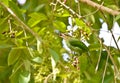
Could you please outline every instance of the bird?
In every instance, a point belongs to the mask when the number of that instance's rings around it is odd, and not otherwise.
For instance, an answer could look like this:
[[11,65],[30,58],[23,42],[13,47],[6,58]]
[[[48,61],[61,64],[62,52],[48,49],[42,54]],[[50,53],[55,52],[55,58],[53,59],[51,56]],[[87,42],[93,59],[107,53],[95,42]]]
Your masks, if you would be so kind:
[[[71,49],[72,53],[74,53],[78,55],[79,57],[79,55],[82,56],[83,55],[84,56],[85,55],[86,56],[89,63],[92,64],[93,63],[90,56],[89,48],[81,41],[80,40],[69,35],[68,34],[60,33],[60,37],[64,39],[66,41],[66,45],[69,46],[67,47]],[[75,55],[75,56],[76,56],[77,55]],[[74,54],[73,54],[73,55],[74,55]]]
[[76,38],[74,38],[71,36],[67,34],[61,33],[60,36],[62,38],[66,41],[67,46],[73,51],[81,53],[88,52],[90,50],[88,48],[83,42]]

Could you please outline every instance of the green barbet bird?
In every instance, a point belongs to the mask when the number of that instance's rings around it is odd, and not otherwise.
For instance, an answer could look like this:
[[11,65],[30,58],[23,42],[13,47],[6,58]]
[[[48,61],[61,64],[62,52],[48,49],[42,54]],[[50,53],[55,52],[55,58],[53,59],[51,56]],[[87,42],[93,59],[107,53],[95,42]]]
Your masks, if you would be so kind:
[[68,40],[70,45],[76,48],[78,48],[85,52],[88,52],[89,49],[88,48],[83,42],[78,40],[78,39],[71,38]]
[[70,37],[70,36],[63,34],[61,34],[61,37],[65,40],[68,47],[72,50],[76,51],[80,53],[87,52],[89,52],[89,50],[87,46],[81,41],[77,39],[73,38]]
[[89,62],[92,63],[90,56],[90,53],[88,47],[81,41],[79,39],[73,38],[71,36],[63,34],[61,34],[61,37],[65,40],[67,45],[71,50],[72,51],[73,51],[78,54],[81,55],[86,55]]

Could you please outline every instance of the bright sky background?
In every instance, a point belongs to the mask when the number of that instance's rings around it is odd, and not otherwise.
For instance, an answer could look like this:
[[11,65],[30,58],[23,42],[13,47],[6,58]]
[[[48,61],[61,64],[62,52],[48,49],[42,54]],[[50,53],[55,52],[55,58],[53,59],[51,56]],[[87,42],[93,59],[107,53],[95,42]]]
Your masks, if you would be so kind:
[[[104,44],[108,46],[111,46],[117,48],[115,44],[111,34],[109,30],[108,32],[107,25],[106,23],[103,23],[100,33],[99,37],[104,39]],[[120,39],[118,42],[118,38],[120,37],[120,28],[118,24],[116,23],[115,23],[112,29],[114,35],[119,47],[120,47]]]
[[17,0],[19,4],[23,5],[24,3],[25,5],[26,0]]

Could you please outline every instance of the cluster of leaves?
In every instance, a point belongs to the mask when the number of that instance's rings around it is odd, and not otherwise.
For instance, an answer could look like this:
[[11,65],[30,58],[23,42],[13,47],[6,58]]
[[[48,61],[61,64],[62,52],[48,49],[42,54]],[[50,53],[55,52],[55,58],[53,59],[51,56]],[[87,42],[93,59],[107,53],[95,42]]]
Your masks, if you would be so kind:
[[[113,66],[119,67],[120,63],[118,57],[119,59],[119,53],[117,49],[110,47],[109,53],[104,47],[103,43],[98,37],[100,29],[102,25],[101,19],[105,21],[108,25],[110,31],[112,24],[108,14],[104,14],[100,12],[91,13],[96,10],[91,7],[84,4],[79,5],[78,2],[71,0],[67,0],[63,5],[56,1],[60,0],[50,1],[52,0],[29,0],[23,5],[18,4],[15,0],[0,0],[0,38],[0,83],[41,83],[45,82],[45,83],[49,82],[62,83],[98,83],[102,81],[102,80],[106,83],[113,83],[116,78],[119,83],[119,74],[117,77],[115,70]],[[71,36],[71,38],[77,39],[77,41],[72,42],[72,45],[78,46],[78,40],[87,42],[89,45],[89,47],[82,45],[82,50],[88,49],[87,52],[77,50],[76,47],[70,48],[72,50],[66,50],[67,47],[64,48],[63,40],[60,36],[60,33],[64,33]],[[116,64],[116,66],[109,58],[105,77],[104,75],[107,57],[110,52]],[[119,4],[112,3],[111,0],[104,0],[107,7],[111,6],[111,4],[119,8]],[[75,13],[80,13],[84,18],[80,19],[70,11],[74,11],[75,9]],[[67,62],[63,56],[65,54],[69,56]],[[9,12],[6,8],[10,8],[14,13]],[[92,0],[99,4],[101,1]],[[115,20],[119,22],[119,16]],[[98,68],[95,73],[96,64]],[[100,62],[97,64],[99,58],[100,56]],[[30,29],[26,29],[27,26]],[[67,4],[69,7],[66,8]],[[67,18],[72,18],[70,19]]]

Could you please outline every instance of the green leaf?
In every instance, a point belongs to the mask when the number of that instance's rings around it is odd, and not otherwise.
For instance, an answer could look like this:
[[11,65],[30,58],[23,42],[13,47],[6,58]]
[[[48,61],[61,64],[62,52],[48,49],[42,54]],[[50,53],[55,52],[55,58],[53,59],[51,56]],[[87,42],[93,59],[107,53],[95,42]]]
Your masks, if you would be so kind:
[[19,48],[12,48],[12,49],[9,54],[8,57],[8,66],[13,64],[18,60],[21,55],[21,49]]
[[[7,78],[11,71],[11,68],[6,66],[3,68],[1,68],[5,70],[0,71],[0,81]],[[2,81],[1,83],[3,83]]]
[[20,60],[16,62],[12,70],[15,72],[12,72],[11,76],[10,77],[10,78],[14,77],[14,76],[16,73],[17,72],[20,70],[23,65],[23,64]]
[[98,43],[94,44],[90,44],[89,49],[90,51],[99,50],[100,48],[100,44]]
[[87,69],[88,65],[88,60],[87,59],[88,57],[84,55],[82,55],[82,57],[81,55],[79,59],[80,63],[79,65],[80,67],[80,72],[83,72]]
[[113,83],[114,78],[113,80],[114,77],[111,73],[109,76],[108,74],[105,78],[104,83]]
[[81,20],[77,18],[75,18],[76,25],[84,27],[85,25],[85,23]]
[[2,44],[1,43],[0,48],[9,48],[13,46],[13,45],[6,44]]
[[45,4],[40,4],[33,10],[37,12],[40,10],[44,8]]
[[49,48],[49,51],[51,55],[55,61],[57,63],[59,60],[59,54],[58,56],[57,51],[56,53],[53,49]]
[[[27,59],[31,59],[34,55],[34,53],[33,49],[28,47],[24,47],[23,52],[25,55]],[[23,58],[24,60],[24,57]]]
[[19,83],[29,83],[30,79],[30,74],[31,76],[30,72],[24,71],[20,73],[19,79]]
[[4,66],[0,66],[0,72],[4,70],[5,70],[6,67]]
[[53,26],[57,29],[62,32],[65,32],[66,30],[66,26],[63,22],[59,21],[55,21],[54,23],[53,21]]
[[9,1],[9,6],[12,10],[18,17],[19,18],[23,21],[24,21],[23,15],[21,14],[23,14],[20,9],[13,1]]
[[35,13],[31,13],[29,16],[31,17],[28,22],[28,25],[31,27],[33,27],[39,23],[44,20],[47,20],[47,18],[44,14],[40,13],[38,13],[34,12]]
[[94,14],[95,20],[95,22],[92,26],[92,28],[96,29],[100,29],[102,26],[102,22],[100,21],[100,17],[99,13],[95,13],[97,14]]
[[69,12],[62,8],[61,8],[56,11],[58,11],[55,15],[55,16],[60,17],[66,17],[70,16]]
[[9,0],[2,0],[3,3],[8,6],[9,4]]
[[106,22],[108,26],[108,30],[111,30],[113,27],[113,20],[114,22],[113,16],[109,14],[108,16],[107,14]]
[[120,14],[116,16],[114,20],[114,22],[115,22],[120,19]]
[[0,19],[0,25],[1,25],[6,22],[6,20],[10,17],[10,13],[9,15],[2,19]]
[[86,22],[94,24],[92,23],[95,23],[95,19],[94,15],[91,14],[92,15],[89,15],[87,14],[89,14],[93,11],[89,10],[91,9],[85,8],[84,11],[86,15],[88,15],[88,16],[86,16],[85,15],[86,21]]
[[41,63],[42,61],[43,60],[39,57],[35,57],[31,60],[36,63]]
[[23,40],[18,38],[15,39],[15,44],[18,46],[22,46],[23,44]]
[[19,56],[24,56],[24,58],[25,60],[25,57],[30,58],[32,56],[33,56],[31,52],[30,48],[24,47],[16,47],[12,48],[12,49],[9,54],[8,57],[8,65],[12,65],[21,57]]
[[31,63],[30,61],[25,59],[24,61],[25,69],[26,71],[30,71]]
[[17,37],[23,34],[23,31],[19,31],[21,32],[16,33],[16,37]]
[[118,6],[116,5],[110,5],[106,6],[114,10],[119,10]]
[[8,79],[10,79],[10,83],[19,83],[19,79],[17,78],[19,78],[20,70],[19,70],[14,73],[16,74],[12,74],[12,76]]

